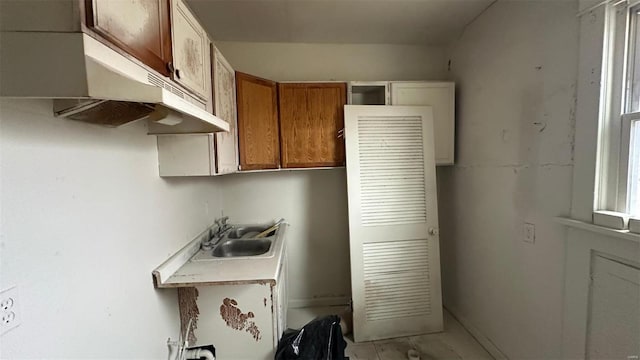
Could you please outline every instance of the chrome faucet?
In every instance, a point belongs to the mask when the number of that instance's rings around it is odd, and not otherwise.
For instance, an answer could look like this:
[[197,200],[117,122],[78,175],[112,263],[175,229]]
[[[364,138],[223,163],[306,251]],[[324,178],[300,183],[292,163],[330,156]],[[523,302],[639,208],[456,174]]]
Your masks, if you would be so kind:
[[213,237],[219,237],[232,227],[231,225],[227,223],[229,219],[228,215],[223,217],[215,220],[216,227],[216,231]]
[[202,242],[200,247],[204,250],[209,250],[216,246],[218,242],[222,239],[225,233],[233,227],[227,223],[229,218],[228,216],[225,216],[214,220],[214,224],[209,231],[208,240]]

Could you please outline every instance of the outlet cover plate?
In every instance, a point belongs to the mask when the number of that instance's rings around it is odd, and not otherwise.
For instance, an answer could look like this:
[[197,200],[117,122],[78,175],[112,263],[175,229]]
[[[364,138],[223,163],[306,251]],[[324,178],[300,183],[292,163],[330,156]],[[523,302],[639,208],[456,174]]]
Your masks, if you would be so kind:
[[18,290],[17,286],[13,286],[0,292],[0,334],[4,334],[9,331],[20,325],[21,319],[21,315],[19,309],[19,303]]

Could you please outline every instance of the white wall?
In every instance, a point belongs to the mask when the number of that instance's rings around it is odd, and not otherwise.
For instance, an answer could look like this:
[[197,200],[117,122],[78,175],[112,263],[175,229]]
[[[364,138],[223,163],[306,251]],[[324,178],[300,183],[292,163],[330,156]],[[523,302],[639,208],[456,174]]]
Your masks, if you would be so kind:
[[[607,152],[597,147],[600,128],[600,114],[608,105],[600,102],[601,80],[603,76],[603,49],[606,43],[607,11],[605,6],[600,6],[580,15],[580,33],[575,141],[575,148],[571,218],[584,222],[569,222],[566,251],[563,335],[563,358],[610,358],[636,356],[639,352],[637,321],[628,324],[624,321],[638,309],[638,283],[637,270],[640,266],[640,236],[613,230],[605,231],[600,227],[584,224],[591,223],[594,204],[598,192],[594,182],[598,174],[596,160],[599,151]],[[594,276],[599,272],[598,257],[612,258],[618,265],[609,269],[611,277],[606,282],[594,281]],[[606,293],[609,298],[604,306],[598,306],[598,285],[608,286]],[[579,0],[581,10],[598,3],[590,0]],[[602,326],[602,318],[617,323],[614,327]],[[605,331],[606,342],[598,342],[598,336]],[[621,288],[626,294],[614,291]]]
[[176,291],[153,289],[151,271],[208,225],[220,214],[219,187],[213,179],[163,179],[159,178],[155,137],[146,135],[146,123],[138,122],[112,129],[53,117],[51,100],[1,100],[0,105],[0,260],[1,266],[0,290],[12,285],[18,285],[23,324],[0,338],[0,358],[165,358],[167,354],[166,339],[170,336],[175,339],[179,331]]
[[[561,358],[565,229],[554,222],[553,216],[568,215],[571,207],[578,30],[576,1],[498,1],[468,26],[461,38],[451,47],[452,77],[457,83],[457,165],[439,170],[442,262],[444,299],[445,305],[494,344],[509,358]],[[536,238],[534,244],[522,242],[524,222],[535,224]]]
[[278,81],[331,80],[441,80],[445,76],[446,64],[443,47],[401,45],[369,44],[325,44],[279,43],[221,42],[214,42],[236,70]]
[[[345,169],[320,170],[288,171],[273,173],[240,174],[227,177],[222,182],[224,193],[223,208],[233,221],[267,220],[284,216],[291,224],[289,233],[290,285],[290,306],[330,303],[345,303],[350,297],[350,285],[346,177]],[[435,47],[383,45],[348,45],[221,42],[217,45],[235,69],[277,81],[298,80],[439,80],[446,76],[444,49]]]
[[342,304],[347,303],[350,298],[350,277],[347,208],[346,185],[346,174],[344,169],[324,169],[264,173],[238,174],[224,177],[222,182],[224,211],[235,222],[269,221],[281,217],[285,218],[290,224],[287,235],[287,251],[289,258],[289,289],[290,306],[298,306],[312,304],[332,303]]

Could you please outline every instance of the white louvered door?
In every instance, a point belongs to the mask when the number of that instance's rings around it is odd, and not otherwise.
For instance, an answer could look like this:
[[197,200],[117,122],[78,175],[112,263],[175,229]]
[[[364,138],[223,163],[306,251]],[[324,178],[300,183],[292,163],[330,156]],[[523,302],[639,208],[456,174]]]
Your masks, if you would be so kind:
[[345,110],[345,135],[347,168],[354,337],[357,342],[435,332],[443,329],[434,151],[432,107],[422,106],[368,106],[346,105]]

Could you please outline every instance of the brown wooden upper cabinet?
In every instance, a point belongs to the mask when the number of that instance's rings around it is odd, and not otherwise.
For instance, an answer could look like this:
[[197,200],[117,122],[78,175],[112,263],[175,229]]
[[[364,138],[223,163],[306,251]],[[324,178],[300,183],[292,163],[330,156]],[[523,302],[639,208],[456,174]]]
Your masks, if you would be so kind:
[[344,126],[344,106],[347,102],[347,85],[343,83],[278,83],[280,120],[281,163],[283,168],[327,167],[344,165],[344,140],[340,133]]
[[86,26],[153,69],[166,76],[170,75],[170,64],[172,60],[172,46],[169,7],[169,0],[134,0],[124,1],[102,0],[85,0]]
[[236,71],[239,154],[240,171],[286,168],[332,167],[344,165],[344,141],[341,132],[344,127],[344,106],[347,102],[347,83],[278,83]]
[[277,88],[276,82],[260,78],[236,71],[237,110],[240,170],[275,169],[279,168],[280,158],[278,119]]

